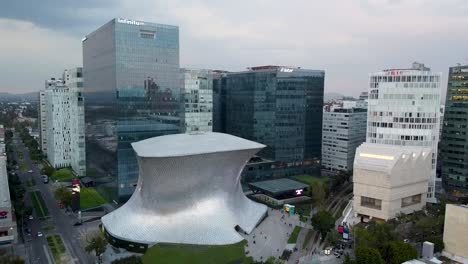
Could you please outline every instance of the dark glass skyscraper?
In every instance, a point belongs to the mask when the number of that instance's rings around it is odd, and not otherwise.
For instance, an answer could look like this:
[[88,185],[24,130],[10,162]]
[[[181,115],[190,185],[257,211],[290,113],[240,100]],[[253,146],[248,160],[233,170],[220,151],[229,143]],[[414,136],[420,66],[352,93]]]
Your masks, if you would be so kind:
[[468,195],[468,104],[468,65],[466,66],[459,66],[451,67],[449,71],[448,83],[444,119],[440,148],[442,163],[442,174],[444,185],[448,191],[461,192],[458,194]]
[[322,113],[324,86],[324,71],[310,70],[278,66],[252,67],[249,71],[234,73],[228,73],[225,92],[225,105],[226,116],[225,125],[227,133],[265,144],[267,147],[259,153],[259,156],[276,162],[275,168],[289,167],[294,168],[318,164],[321,154],[322,120]]
[[179,75],[179,27],[138,21],[116,18],[83,38],[83,69],[86,104],[85,110],[87,126],[86,130],[87,154],[89,158],[87,163],[88,175],[97,177],[100,184],[97,188],[111,199],[122,202],[129,198],[133,192],[138,178],[138,168],[135,155],[130,143],[151,137],[180,132],[180,110],[181,105]]

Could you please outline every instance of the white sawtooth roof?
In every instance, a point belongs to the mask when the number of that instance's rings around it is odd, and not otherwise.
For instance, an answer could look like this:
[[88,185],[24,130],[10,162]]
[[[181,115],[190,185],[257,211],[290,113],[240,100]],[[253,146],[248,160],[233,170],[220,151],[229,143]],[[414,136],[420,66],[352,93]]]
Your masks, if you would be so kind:
[[402,146],[389,145],[369,143],[364,143],[356,149],[356,152],[354,162],[354,167],[367,169],[371,168],[378,171],[390,172],[397,163],[412,162],[417,162],[421,160],[431,159],[431,154],[432,152],[430,147]]
[[139,157],[172,157],[193,155],[243,150],[252,149],[260,149],[265,147],[265,145],[238,137],[228,134],[212,132],[196,132],[198,133],[177,134],[161,136],[148,139],[133,143],[132,146]]

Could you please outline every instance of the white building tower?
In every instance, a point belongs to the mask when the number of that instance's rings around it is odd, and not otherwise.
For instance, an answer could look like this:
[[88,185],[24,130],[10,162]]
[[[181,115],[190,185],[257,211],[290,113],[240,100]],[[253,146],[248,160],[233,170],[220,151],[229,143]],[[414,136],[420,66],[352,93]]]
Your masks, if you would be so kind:
[[63,74],[63,79],[50,79],[45,82],[45,90],[41,91],[39,96],[40,100],[41,147],[46,154],[48,160],[52,166],[56,168],[70,167],[80,176],[85,175],[86,171],[84,133],[85,135],[84,111],[83,104],[81,67],[69,70],[65,70]]
[[434,195],[435,191],[437,148],[439,137],[441,88],[440,90],[441,73],[434,73],[422,64],[414,62],[411,69],[390,69],[370,74],[367,132],[366,142],[371,143],[394,145],[432,147],[432,172],[429,179],[428,202],[436,202]]

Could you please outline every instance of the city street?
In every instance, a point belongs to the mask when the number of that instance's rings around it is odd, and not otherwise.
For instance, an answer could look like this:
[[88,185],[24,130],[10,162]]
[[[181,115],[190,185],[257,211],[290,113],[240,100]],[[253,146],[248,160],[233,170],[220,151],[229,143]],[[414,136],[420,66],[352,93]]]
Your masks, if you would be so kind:
[[[30,159],[28,150],[22,142],[17,133],[15,133],[13,141],[16,152],[15,154],[18,164],[20,164],[17,154],[23,152],[23,160],[26,164],[29,170],[32,170],[32,173],[22,171],[18,171],[19,176],[24,185],[30,177],[35,179],[36,184],[33,188],[41,193],[49,213],[49,219],[45,220],[40,220],[33,209],[34,220],[25,220],[31,230],[31,235],[25,235],[27,254],[32,263],[52,263],[52,256],[47,246],[46,236],[52,234],[59,234],[64,242],[66,250],[71,259],[71,263],[92,263],[94,258],[89,254],[84,251],[84,245],[81,240],[78,231],[74,225],[76,218],[72,215],[66,214],[63,209],[59,208],[51,190],[51,184],[43,184],[39,167]],[[27,191],[25,197],[26,206],[32,206],[31,199],[31,193],[26,186]],[[37,232],[41,232],[45,235],[41,237],[37,237]],[[44,230],[45,226],[55,228],[52,230]]]

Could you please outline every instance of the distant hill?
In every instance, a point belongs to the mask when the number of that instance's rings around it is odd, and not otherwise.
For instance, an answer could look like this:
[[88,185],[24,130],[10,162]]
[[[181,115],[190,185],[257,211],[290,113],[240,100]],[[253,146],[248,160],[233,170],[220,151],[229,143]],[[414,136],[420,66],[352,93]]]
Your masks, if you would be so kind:
[[14,94],[10,93],[0,92],[0,101],[5,102],[17,102],[22,101],[33,102],[37,102],[38,100],[38,92],[33,92],[21,94]]

